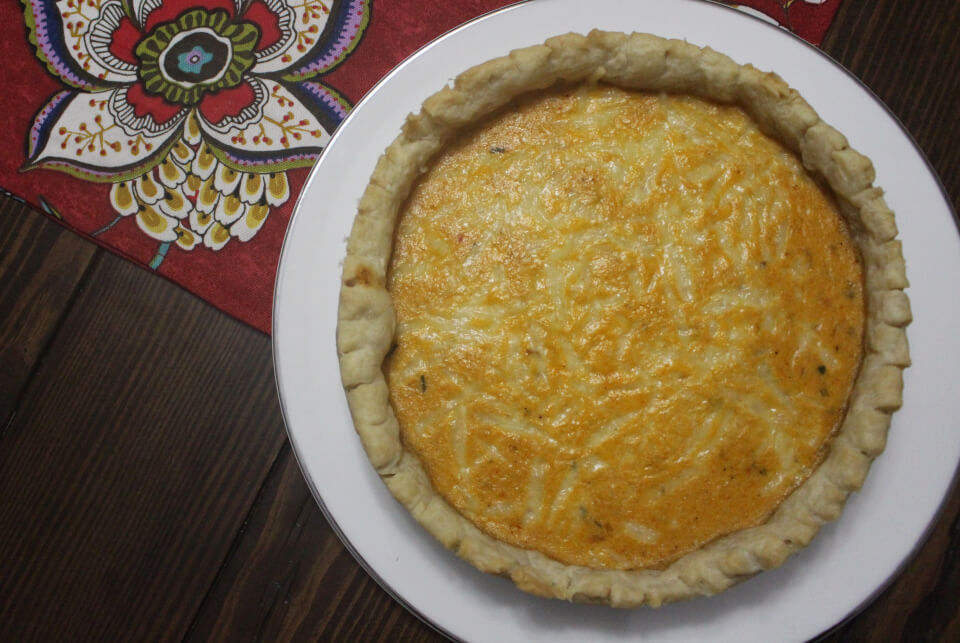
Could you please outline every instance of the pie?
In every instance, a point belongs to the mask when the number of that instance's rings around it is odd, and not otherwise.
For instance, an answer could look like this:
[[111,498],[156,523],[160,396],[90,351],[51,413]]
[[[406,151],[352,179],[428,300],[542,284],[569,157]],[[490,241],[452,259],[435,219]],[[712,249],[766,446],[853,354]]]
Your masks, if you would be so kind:
[[380,159],[359,205],[344,264],[337,337],[342,377],[354,423],[370,460],[396,498],[442,543],[483,571],[509,576],[521,589],[544,596],[629,607],[713,594],[785,560],[838,514],[884,446],[891,415],[901,405],[902,369],[910,364],[905,329],[911,319],[904,263],[894,218],[874,180],[873,166],[778,77],[682,41],[596,31],[563,35],[470,69],[424,103]]

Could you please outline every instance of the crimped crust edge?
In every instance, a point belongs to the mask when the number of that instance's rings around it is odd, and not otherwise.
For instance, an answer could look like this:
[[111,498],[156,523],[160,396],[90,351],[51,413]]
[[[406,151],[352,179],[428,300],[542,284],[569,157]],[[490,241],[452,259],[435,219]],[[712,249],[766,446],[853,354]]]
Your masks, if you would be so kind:
[[[438,540],[482,571],[509,576],[521,589],[542,596],[623,607],[651,606],[721,591],[764,570],[774,568],[811,541],[823,524],[838,517],[849,494],[861,487],[873,459],[883,450],[892,413],[902,404],[902,370],[910,364],[905,328],[912,319],[908,299],[903,291],[908,284],[894,217],[874,182],[875,174],[870,160],[849,147],[846,137],[824,122],[800,95],[775,74],[738,64],[723,54],[684,42],[639,33],[627,34],[594,30],[587,35],[566,34],[473,67],[424,102],[421,112],[408,117],[400,135],[384,152],[361,199],[344,261],[337,336],[342,378],[357,432],[370,460],[394,496]],[[416,178],[427,169],[430,160],[459,129],[499,109],[520,94],[559,83],[607,82],[630,89],[689,93],[718,102],[738,104],[830,186],[849,221],[863,261],[867,308],[864,358],[849,399],[846,416],[822,465],[781,504],[765,524],[724,536],[684,556],[662,570],[603,570],[562,564],[542,554],[505,544],[483,533],[436,493],[416,456],[404,450],[381,367],[395,333],[393,306],[385,285],[396,217]]]

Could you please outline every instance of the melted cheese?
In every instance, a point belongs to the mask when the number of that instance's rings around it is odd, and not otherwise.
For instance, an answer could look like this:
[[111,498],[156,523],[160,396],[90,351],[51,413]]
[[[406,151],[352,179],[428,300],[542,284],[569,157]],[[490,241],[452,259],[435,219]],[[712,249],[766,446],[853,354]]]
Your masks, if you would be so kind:
[[450,146],[415,188],[400,217],[389,277],[398,323],[395,348],[385,367],[404,442],[418,454],[436,490],[479,528],[508,543],[542,552],[563,563],[618,569],[658,568],[724,534],[759,524],[817,466],[840,420],[861,359],[864,317],[861,266],[848,232],[831,201],[791,154],[761,132],[742,111],[693,99],[595,87],[531,97]]

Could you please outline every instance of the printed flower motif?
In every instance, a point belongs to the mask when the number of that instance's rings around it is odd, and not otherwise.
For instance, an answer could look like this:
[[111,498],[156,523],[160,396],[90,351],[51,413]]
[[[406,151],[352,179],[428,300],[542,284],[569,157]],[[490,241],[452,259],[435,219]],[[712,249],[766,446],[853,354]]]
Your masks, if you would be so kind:
[[[163,96],[168,102],[189,105],[198,103],[202,97],[206,102],[219,99],[220,90],[237,87],[244,80],[244,76],[255,62],[255,47],[260,39],[260,32],[254,24],[249,22],[233,22],[225,10],[208,11],[197,9],[181,15],[175,21],[161,25],[136,45],[135,54],[140,63],[138,74],[147,93]],[[182,65],[185,61],[190,65],[187,69]]]
[[141,230],[159,241],[189,250],[200,244],[218,251],[233,237],[247,242],[259,231],[272,208],[285,203],[291,194],[285,170],[310,165],[348,110],[348,103],[334,90],[313,79],[338,65],[354,49],[369,19],[369,0],[49,0],[23,0],[27,25],[39,59],[69,88],[59,92],[40,110],[29,133],[27,169],[38,167],[58,170],[86,180],[112,183],[109,200],[120,217],[134,216]]

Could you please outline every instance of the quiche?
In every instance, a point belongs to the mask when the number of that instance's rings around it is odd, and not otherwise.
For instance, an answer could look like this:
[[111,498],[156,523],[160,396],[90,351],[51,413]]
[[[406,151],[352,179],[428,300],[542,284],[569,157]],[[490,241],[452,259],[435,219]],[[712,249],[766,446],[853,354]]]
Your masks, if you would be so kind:
[[849,493],[861,487],[872,459],[883,450],[891,414],[901,405],[902,369],[910,364],[905,329],[911,319],[904,262],[893,215],[874,182],[873,166],[776,75],[738,64],[715,51],[650,35],[597,32],[563,35],[468,70],[424,103],[380,159],[359,205],[344,262],[337,338],[342,377],[355,426],[371,462],[395,497],[442,543],[481,570],[508,576],[522,589],[543,596],[629,607],[713,594],[783,561],[839,514]]

